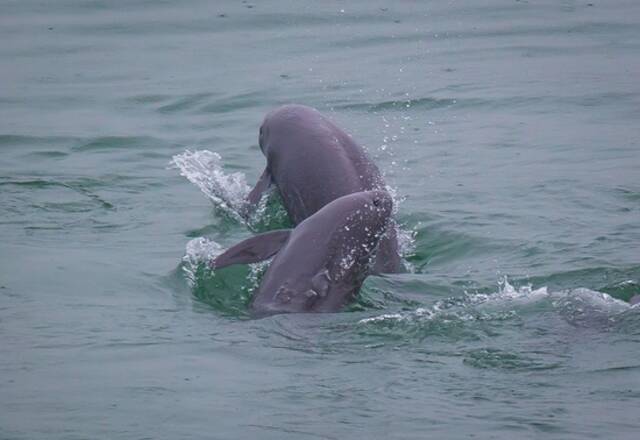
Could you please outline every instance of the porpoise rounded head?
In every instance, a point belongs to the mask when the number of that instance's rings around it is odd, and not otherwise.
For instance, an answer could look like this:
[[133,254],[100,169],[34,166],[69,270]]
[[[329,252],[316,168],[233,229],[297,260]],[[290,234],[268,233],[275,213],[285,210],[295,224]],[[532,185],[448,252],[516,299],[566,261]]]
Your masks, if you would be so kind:
[[288,104],[276,108],[269,112],[265,117],[259,129],[259,147],[266,156],[266,149],[272,136],[283,133],[287,136],[294,136],[297,128],[304,132],[308,131],[309,125],[306,125],[311,121],[324,121],[324,116],[314,108],[298,104]]

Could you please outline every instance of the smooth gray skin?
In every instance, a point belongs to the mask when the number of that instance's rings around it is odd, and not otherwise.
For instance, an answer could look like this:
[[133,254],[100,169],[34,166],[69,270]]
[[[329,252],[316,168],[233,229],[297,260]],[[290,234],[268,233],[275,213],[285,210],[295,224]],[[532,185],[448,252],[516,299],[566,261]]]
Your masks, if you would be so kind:
[[[315,109],[300,105],[286,105],[269,112],[260,128],[259,145],[267,160],[266,168],[255,187],[248,196],[249,205],[254,207],[272,183],[277,187],[286,210],[293,224],[297,225],[337,198],[352,193],[377,189],[384,190],[385,184],[379,170],[362,149],[352,138]],[[381,240],[374,267],[375,272],[382,273],[400,272],[404,270],[399,252],[396,227],[388,227],[387,235]]]
[[640,304],[640,294],[636,294],[638,295],[634,295],[630,300],[629,303],[632,305]]
[[301,222],[295,229],[274,231],[252,237],[234,246],[214,259],[209,265],[216,269],[232,264],[257,262],[275,255],[251,303],[252,314],[259,317],[279,313],[336,312],[355,298],[365,278],[369,274],[371,263],[381,239],[390,223],[392,208],[392,200],[388,192],[376,190],[346,195],[331,202],[314,214]]

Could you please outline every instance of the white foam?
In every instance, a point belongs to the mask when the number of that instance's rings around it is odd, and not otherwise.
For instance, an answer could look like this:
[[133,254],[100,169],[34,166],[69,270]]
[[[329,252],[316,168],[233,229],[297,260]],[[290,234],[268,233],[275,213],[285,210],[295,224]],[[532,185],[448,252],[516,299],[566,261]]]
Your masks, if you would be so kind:
[[204,237],[200,237],[190,240],[186,245],[185,254],[183,258],[183,271],[190,286],[193,287],[196,281],[196,270],[202,265],[207,263],[224,251],[221,245],[214,241]]
[[183,153],[173,156],[171,165],[180,170],[180,174],[196,185],[213,203],[216,207],[222,210],[241,223],[245,223],[241,214],[245,208],[246,198],[250,190],[244,174],[239,172],[225,173],[221,164],[221,156],[217,153],[206,150],[191,151],[187,149]]
[[466,293],[466,300],[469,305],[491,304],[492,303],[501,304],[509,302],[529,303],[538,301],[541,299],[549,297],[548,287],[544,286],[533,290],[531,283],[517,288],[513,287],[508,281],[508,277],[503,277],[498,282],[498,291],[490,294],[474,293],[472,294]]

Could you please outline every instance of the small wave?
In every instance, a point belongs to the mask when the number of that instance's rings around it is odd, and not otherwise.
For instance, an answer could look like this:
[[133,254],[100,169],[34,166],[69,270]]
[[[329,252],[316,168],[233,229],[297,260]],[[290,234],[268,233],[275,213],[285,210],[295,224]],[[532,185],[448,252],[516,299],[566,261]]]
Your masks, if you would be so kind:
[[463,362],[467,365],[471,366],[475,368],[486,369],[517,370],[545,370],[559,367],[561,363],[555,362],[545,362],[516,351],[498,349],[496,348],[482,348],[478,349],[470,350],[463,355]]
[[264,98],[262,92],[250,92],[229,96],[223,99],[222,97],[215,99],[215,102],[204,105],[198,110],[202,113],[227,113],[232,111],[236,111],[240,109],[252,108],[261,103],[263,98]]
[[182,154],[174,155],[170,164],[180,170],[180,174],[194,184],[212,201],[215,206],[234,219],[241,223],[245,224],[246,222],[242,215],[246,205],[245,199],[250,189],[246,182],[246,176],[239,172],[229,174],[225,173],[221,164],[221,155],[207,150],[200,150],[194,151],[186,150]]
[[[14,186],[32,189],[42,190],[56,187],[65,188],[80,194],[93,201],[97,204],[106,209],[115,209],[114,205],[103,199],[97,194],[88,189],[91,185],[91,181],[80,180],[69,182],[65,182],[54,180],[50,180],[35,178],[36,179],[13,180],[4,180],[0,181],[0,186]],[[75,203],[75,208],[73,203],[56,203],[52,202],[45,205],[40,205],[43,209],[48,207],[54,210],[64,211],[68,210],[72,211],[78,208],[81,204]],[[91,209],[83,206],[79,208],[83,211],[87,211]]]
[[189,110],[200,103],[213,95],[210,93],[197,93],[178,98],[167,104],[163,105],[157,109],[158,112],[163,113],[174,113]]
[[17,147],[26,146],[33,147],[52,146],[73,145],[79,142],[78,138],[54,136],[43,137],[8,134],[0,134],[0,146],[7,147]]
[[68,153],[60,151],[51,150],[49,151],[40,151],[27,153],[28,157],[34,158],[49,159],[55,159],[64,158],[70,155]]
[[544,286],[534,290],[530,284],[517,288],[510,285],[506,277],[499,282],[499,291],[490,294],[480,293],[466,294],[462,297],[439,300],[429,307],[419,307],[414,310],[383,314],[359,320],[358,324],[387,326],[397,324],[422,325],[429,321],[452,322],[479,321],[511,319],[526,311],[528,307],[539,305],[550,307],[572,325],[598,325],[604,323],[614,323],[617,317],[632,308],[640,307],[639,305],[632,306],[605,293],[582,288],[554,291],[550,291]]
[[404,111],[408,109],[421,110],[425,111],[453,107],[459,108],[476,107],[486,105],[488,101],[478,98],[446,98],[424,97],[418,98],[410,98],[393,100],[378,102],[352,103],[334,106],[334,108],[349,110],[361,110],[374,113],[385,111],[402,110]]
[[80,145],[73,146],[71,150],[75,152],[84,152],[101,151],[121,149],[137,149],[135,150],[156,148],[161,141],[152,137],[146,136],[105,136],[92,139],[91,140]]

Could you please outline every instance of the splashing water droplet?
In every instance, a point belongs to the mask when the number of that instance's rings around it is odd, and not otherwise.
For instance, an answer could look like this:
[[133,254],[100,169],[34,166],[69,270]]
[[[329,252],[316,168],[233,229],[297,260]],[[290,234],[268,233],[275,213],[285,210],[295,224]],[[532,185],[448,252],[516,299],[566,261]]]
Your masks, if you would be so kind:
[[196,272],[200,266],[200,265],[205,264],[223,252],[223,248],[216,242],[203,237],[199,237],[189,241],[186,246],[185,254],[183,258],[183,266],[182,268],[188,283],[192,288],[196,281]]
[[246,197],[250,189],[246,182],[245,175],[239,172],[225,174],[221,163],[221,156],[217,153],[206,150],[191,151],[186,149],[182,154],[175,155],[170,164],[180,170],[180,174],[196,185],[212,202],[215,206],[241,223],[245,223],[242,214],[246,204]]

